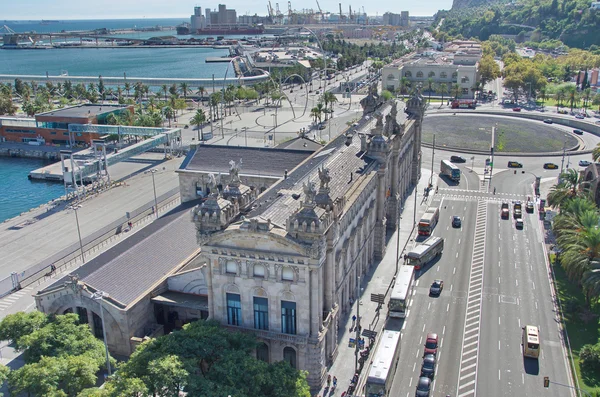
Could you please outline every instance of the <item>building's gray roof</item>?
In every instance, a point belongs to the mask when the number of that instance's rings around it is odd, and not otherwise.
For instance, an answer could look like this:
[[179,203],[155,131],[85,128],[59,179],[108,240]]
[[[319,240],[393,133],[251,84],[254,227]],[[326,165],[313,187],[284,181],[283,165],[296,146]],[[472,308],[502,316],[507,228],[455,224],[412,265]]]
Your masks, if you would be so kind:
[[315,150],[298,150],[271,148],[242,147],[211,145],[201,145],[191,152],[181,166],[179,170],[187,170],[220,173],[228,173],[230,168],[229,161],[234,160],[237,164],[242,158],[241,174],[262,175],[268,176],[283,177],[285,169],[290,171],[312,154]]
[[283,142],[275,147],[279,149],[298,150],[305,150],[316,151],[322,148],[324,146],[319,143],[311,139],[302,137],[299,137]]
[[106,105],[87,104],[83,105],[80,105],[58,109],[43,113],[38,114],[35,116],[68,117],[79,118],[90,117],[114,111],[126,109],[128,107],[125,105]]
[[[107,292],[110,298],[126,306],[130,304],[142,295],[160,279],[179,265],[199,248],[196,239],[195,228],[189,217],[189,209],[197,202],[190,202],[178,207],[146,227],[136,232],[112,248],[72,272],[78,275],[80,280],[97,290]],[[48,291],[64,284],[65,277],[47,288]]]

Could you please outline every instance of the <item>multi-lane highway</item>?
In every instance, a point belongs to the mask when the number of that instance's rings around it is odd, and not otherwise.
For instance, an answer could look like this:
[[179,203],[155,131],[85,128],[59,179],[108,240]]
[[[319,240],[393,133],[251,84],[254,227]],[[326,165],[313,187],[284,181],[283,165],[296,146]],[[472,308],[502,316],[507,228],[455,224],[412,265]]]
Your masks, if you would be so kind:
[[[523,212],[524,229],[516,229],[512,213],[512,202],[517,199],[525,202],[532,195],[535,176],[556,177],[559,171],[543,171],[540,162],[548,159],[533,159],[525,172],[504,169],[496,170],[493,179],[496,195],[481,182],[482,176],[470,171],[471,161],[461,166],[462,178],[458,185],[448,184],[444,178],[437,181],[438,189],[435,200],[441,200],[439,222],[433,234],[445,238],[445,251],[439,260],[419,271],[412,301],[407,318],[401,323],[388,325],[402,328],[402,347],[399,364],[390,395],[397,396],[413,396],[419,378],[426,333],[438,333],[440,340],[437,369],[430,396],[499,396],[534,395],[541,392],[554,396],[567,396],[572,394],[570,389],[557,387],[543,389],[543,377],[548,376],[555,382],[571,385],[571,377],[557,322],[543,244],[542,226],[536,209],[533,214]],[[528,324],[537,325],[541,331],[541,355],[539,360],[523,359],[521,347],[522,327]],[[440,297],[429,297],[429,287],[434,279],[444,279],[444,290]],[[503,200],[511,203],[511,217],[507,220],[500,219],[500,205]],[[462,228],[452,228],[451,219],[455,214],[462,218]],[[433,169],[438,169],[440,159],[450,157],[448,152],[437,153]]]

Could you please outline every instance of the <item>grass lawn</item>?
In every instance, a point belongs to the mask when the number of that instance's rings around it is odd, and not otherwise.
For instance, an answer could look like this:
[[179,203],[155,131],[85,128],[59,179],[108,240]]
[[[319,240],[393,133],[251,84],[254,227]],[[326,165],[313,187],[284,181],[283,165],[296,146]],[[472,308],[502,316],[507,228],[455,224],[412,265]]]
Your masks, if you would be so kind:
[[585,299],[581,289],[569,281],[564,271],[560,265],[554,262],[554,256],[550,257],[556,278],[556,283],[557,293],[561,302],[565,324],[572,350],[573,356],[571,357],[574,363],[579,381],[580,387],[589,393],[593,396],[600,392],[600,373],[589,371],[582,372],[579,363],[579,351],[583,345],[598,343],[599,334],[599,329],[600,303],[596,302],[590,311],[584,315],[585,307]]

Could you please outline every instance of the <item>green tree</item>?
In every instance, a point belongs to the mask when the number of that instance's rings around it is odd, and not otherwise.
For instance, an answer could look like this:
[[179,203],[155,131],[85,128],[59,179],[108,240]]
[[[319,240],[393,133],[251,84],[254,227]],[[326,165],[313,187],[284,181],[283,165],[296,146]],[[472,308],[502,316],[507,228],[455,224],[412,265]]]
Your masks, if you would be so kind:
[[386,90],[382,90],[382,91],[381,95],[384,100],[387,101],[391,100],[393,98],[393,94],[390,91]]
[[29,335],[43,327],[48,323],[47,316],[40,312],[36,311],[30,312],[19,312],[7,315],[0,323],[0,340],[11,341],[14,343],[16,349],[20,350],[24,348],[20,341],[23,336]]
[[435,82],[433,78],[431,77],[430,76],[427,80],[428,96],[428,101],[430,104],[431,100],[431,95],[432,93],[435,89]]
[[193,118],[190,121],[190,123],[197,126],[198,134],[198,138],[199,142],[204,141],[203,130],[203,125],[206,121],[206,116],[203,110],[202,109],[198,109],[195,114]]
[[184,98],[184,100],[187,100],[187,96],[190,92],[190,89],[188,84],[184,82],[183,82],[181,83],[180,84],[180,91]]
[[198,87],[198,91],[197,92],[199,96],[199,103],[203,103],[202,102],[204,98],[204,95],[206,92],[205,88],[203,86],[199,86],[201,87]]
[[54,395],[58,390],[60,379],[60,371],[63,369],[60,364],[59,359],[52,357],[43,357],[39,362],[27,364],[20,368],[11,372],[8,376],[8,382],[10,394],[15,396],[26,392],[28,397],[35,396],[45,396]]
[[443,106],[444,99],[447,94],[449,93],[448,89],[448,85],[445,83],[441,83],[436,86],[436,92],[441,95],[441,103],[440,107]]
[[169,90],[168,86],[165,84],[164,83],[161,87],[161,91],[164,95],[164,101],[167,102],[168,100],[167,93],[168,95]]
[[172,107],[170,106],[166,106],[162,108],[162,112],[165,118],[167,119],[169,124],[169,128],[171,128],[171,121],[174,117],[175,113]]
[[[2,364],[0,364],[0,385],[3,385],[6,380],[7,380],[10,373],[10,368]],[[0,397],[3,397],[3,393],[0,393]]]

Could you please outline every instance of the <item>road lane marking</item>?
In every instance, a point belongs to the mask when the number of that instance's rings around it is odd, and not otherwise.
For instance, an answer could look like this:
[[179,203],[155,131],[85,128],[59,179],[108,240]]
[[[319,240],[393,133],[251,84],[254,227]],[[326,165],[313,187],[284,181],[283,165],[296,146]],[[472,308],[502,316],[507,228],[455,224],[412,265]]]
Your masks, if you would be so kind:
[[448,302],[447,309],[447,313],[449,310],[450,304]]

